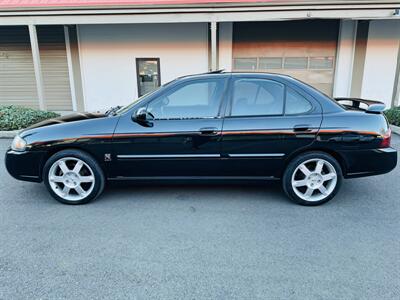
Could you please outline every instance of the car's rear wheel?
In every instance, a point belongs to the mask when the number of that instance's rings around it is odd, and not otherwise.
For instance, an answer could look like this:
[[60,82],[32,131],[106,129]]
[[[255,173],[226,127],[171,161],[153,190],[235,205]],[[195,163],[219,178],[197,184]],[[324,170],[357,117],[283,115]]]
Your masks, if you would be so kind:
[[85,204],[97,198],[103,190],[105,179],[102,171],[95,159],[85,152],[78,150],[65,150],[57,153],[49,158],[44,167],[44,182],[50,193],[56,200],[65,204]]
[[298,156],[290,162],[285,171],[283,178],[283,187],[286,194],[295,202],[299,204],[311,206],[322,204],[330,200],[335,196],[339,189],[342,181],[342,171],[339,163],[329,154],[321,152],[310,152]]

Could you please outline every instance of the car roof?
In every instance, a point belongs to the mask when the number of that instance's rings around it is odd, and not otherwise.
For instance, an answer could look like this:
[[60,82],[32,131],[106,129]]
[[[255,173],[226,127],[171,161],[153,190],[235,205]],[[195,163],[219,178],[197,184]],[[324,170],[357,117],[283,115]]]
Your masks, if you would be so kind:
[[203,77],[206,78],[225,77],[229,76],[238,77],[246,76],[251,77],[263,77],[267,79],[281,79],[294,85],[301,89],[314,98],[318,101],[323,108],[324,113],[331,112],[336,112],[344,109],[330,97],[317,89],[308,84],[301,81],[291,76],[284,74],[264,72],[226,72],[223,70],[218,70],[205,73],[196,74],[184,76],[177,78],[178,81],[183,80],[198,79]]
[[215,77],[231,75],[232,76],[244,76],[242,75],[249,76],[257,76],[264,75],[270,77],[276,77],[294,80],[297,80],[291,76],[283,74],[268,72],[237,72],[239,71],[231,72],[227,72],[223,70],[218,70],[216,71],[212,71],[204,73],[195,74],[182,76],[178,78],[180,79],[184,79],[203,77],[208,77],[210,76]]

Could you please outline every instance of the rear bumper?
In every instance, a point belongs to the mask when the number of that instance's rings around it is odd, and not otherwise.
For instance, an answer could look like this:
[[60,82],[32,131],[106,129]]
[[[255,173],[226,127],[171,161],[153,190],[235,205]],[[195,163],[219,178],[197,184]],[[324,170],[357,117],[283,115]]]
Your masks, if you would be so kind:
[[41,168],[43,160],[46,152],[38,151],[31,151],[19,152],[11,150],[7,150],[5,157],[5,163],[7,170],[11,176],[19,180],[37,182],[41,182],[42,180]]
[[369,176],[375,175],[384,174],[389,172],[395,168],[397,164],[397,150],[393,148],[384,148],[380,149],[359,150],[355,151],[341,151],[341,155],[345,161],[346,166],[346,170],[345,174],[343,174],[345,178],[351,178]]

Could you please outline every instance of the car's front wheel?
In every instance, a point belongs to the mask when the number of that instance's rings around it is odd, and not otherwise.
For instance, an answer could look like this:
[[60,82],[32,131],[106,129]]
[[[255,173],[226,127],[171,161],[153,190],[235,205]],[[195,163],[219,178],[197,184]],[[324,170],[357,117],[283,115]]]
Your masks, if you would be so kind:
[[318,205],[326,202],[333,198],[339,190],[342,180],[342,171],[339,163],[329,154],[321,152],[310,152],[298,156],[289,163],[285,171],[283,178],[283,187],[286,194],[294,201],[299,204],[311,206]]
[[50,193],[56,200],[65,204],[85,204],[97,198],[101,193],[104,187],[105,179],[102,171],[95,159],[85,152],[78,150],[64,150],[55,154],[48,159],[44,167],[44,181],[46,186]]

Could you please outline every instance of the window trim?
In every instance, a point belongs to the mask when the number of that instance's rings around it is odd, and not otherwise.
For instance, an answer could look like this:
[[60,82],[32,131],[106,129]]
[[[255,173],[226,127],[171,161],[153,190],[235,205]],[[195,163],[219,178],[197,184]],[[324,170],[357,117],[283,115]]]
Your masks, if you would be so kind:
[[[276,80],[268,78],[252,77],[240,77],[236,78],[232,78],[231,89],[229,96],[227,111],[225,118],[245,118],[266,117],[276,117],[283,116],[285,115],[286,97],[286,84]],[[240,115],[236,116],[232,115],[232,111],[234,94],[234,86],[236,82],[236,81],[243,80],[243,79],[248,80],[256,80],[267,81],[275,83],[281,85],[283,88],[283,100],[282,113],[280,114],[274,114],[254,115]]]
[[166,94],[170,94],[176,91],[182,86],[204,82],[211,81],[221,81],[222,86],[223,84],[221,95],[219,99],[218,111],[216,116],[204,117],[200,117],[178,118],[156,118],[153,120],[157,121],[180,120],[190,120],[215,119],[219,119],[223,118],[222,114],[224,99],[226,96],[229,81],[227,77],[217,78],[212,78],[207,78],[195,79],[183,82],[182,82],[174,86],[165,92],[165,94],[159,95],[149,100],[145,105],[146,109],[148,108],[149,104],[157,99],[161,96],[165,96]]
[[157,62],[157,70],[158,76],[157,74],[158,82],[158,89],[161,85],[161,81],[160,62],[160,58],[158,57],[136,57],[135,59],[136,69],[137,87],[137,93],[138,97],[142,97],[144,94],[142,95],[140,92],[140,85],[139,66],[139,62],[148,60],[152,60]]

